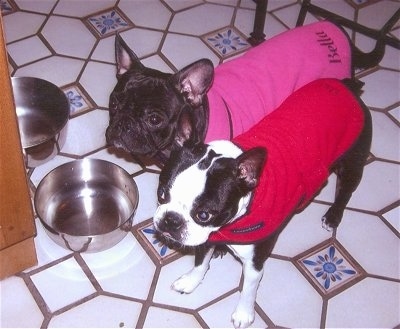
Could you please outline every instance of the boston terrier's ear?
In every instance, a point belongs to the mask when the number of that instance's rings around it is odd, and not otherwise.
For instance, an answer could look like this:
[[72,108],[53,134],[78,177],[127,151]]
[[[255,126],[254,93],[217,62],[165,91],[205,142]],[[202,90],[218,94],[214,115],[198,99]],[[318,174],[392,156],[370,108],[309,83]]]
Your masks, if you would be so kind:
[[119,34],[117,32],[115,39],[115,56],[117,67],[117,79],[126,72],[131,69],[143,70],[145,68],[136,55],[128,46]]
[[184,97],[188,103],[195,107],[201,105],[203,97],[207,92],[211,86],[213,80],[214,74],[214,69],[213,65],[211,61],[207,59],[201,59],[187,66],[175,74],[171,76],[171,81],[175,87]]
[[267,156],[267,152],[265,148],[261,147],[256,147],[242,153],[237,159],[238,163],[238,178],[242,184],[241,185],[246,188],[250,191],[254,189],[257,185],[259,181]]

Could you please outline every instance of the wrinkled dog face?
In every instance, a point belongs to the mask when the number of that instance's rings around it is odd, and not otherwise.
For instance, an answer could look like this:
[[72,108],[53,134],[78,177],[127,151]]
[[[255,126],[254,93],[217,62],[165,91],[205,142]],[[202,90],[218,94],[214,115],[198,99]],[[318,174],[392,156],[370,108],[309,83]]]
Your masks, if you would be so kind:
[[185,146],[172,154],[171,158],[160,174],[160,181],[158,189],[159,206],[154,217],[155,228],[165,237],[186,246],[195,246],[206,242],[210,233],[217,230],[222,226],[234,220],[245,213],[251,196],[251,191],[253,187],[248,184],[244,168],[248,153],[243,153],[239,148],[229,141],[216,141],[208,145],[200,143],[193,146]]
[[192,115],[199,135],[204,138],[207,126],[208,110],[203,107],[203,100],[212,82],[214,72],[212,63],[207,59],[200,60],[173,74],[166,73],[144,66],[118,34],[115,40],[115,46],[117,69],[117,83],[110,97],[109,104],[110,121],[106,133],[106,137],[108,144],[124,150],[132,154],[152,156],[163,154],[163,162],[168,156],[175,138],[179,116],[185,111]]
[[173,135],[176,128],[177,115],[182,111],[182,101],[178,94],[165,87],[166,80],[138,72],[127,72],[119,79],[115,88],[110,97],[109,109],[110,121],[106,134],[108,143],[126,151],[142,155],[148,155],[153,156],[156,152],[165,148]]
[[171,142],[171,136],[176,128],[177,117],[185,103],[182,97],[172,85],[170,79],[172,75],[148,68],[141,64],[137,57],[118,35],[116,41],[117,83],[110,97],[109,106],[110,121],[106,133],[106,137],[109,144],[135,154],[152,156],[159,150],[165,148],[167,142]]

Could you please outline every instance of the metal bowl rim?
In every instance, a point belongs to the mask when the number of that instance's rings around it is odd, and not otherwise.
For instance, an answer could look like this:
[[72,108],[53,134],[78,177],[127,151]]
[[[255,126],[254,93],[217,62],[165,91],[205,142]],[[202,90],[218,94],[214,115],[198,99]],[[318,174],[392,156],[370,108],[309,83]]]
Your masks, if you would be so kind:
[[[70,236],[76,238],[91,238],[98,237],[106,235],[111,233],[117,230],[130,220],[133,220],[132,216],[133,217],[137,209],[139,201],[139,191],[136,182],[126,170],[120,166],[110,161],[100,159],[90,158],[84,158],[70,161],[62,164],[56,167],[46,174],[39,183],[36,189],[34,197],[34,205],[37,216],[45,228],[53,234],[56,234],[60,236],[65,235]],[[40,187],[45,183],[46,178],[56,171],[60,168],[65,167],[72,164],[78,164],[85,161],[94,162],[107,164],[111,165],[122,172],[126,177],[131,179],[132,184],[136,198],[135,202],[132,205],[132,211],[130,215],[110,232],[100,234],[80,235],[76,235],[59,231],[52,227],[46,220],[42,218],[37,208],[37,201],[38,191],[40,191]]]
[[[34,77],[24,76],[20,76],[16,77],[11,77],[12,80],[33,80],[31,81],[37,80],[56,88],[64,97],[66,101],[67,106],[66,107],[66,117],[63,122],[60,126],[60,128],[56,129],[53,135],[48,137],[49,138],[44,138],[39,141],[35,143],[31,143],[28,145],[23,145],[21,146],[25,149],[29,149],[45,143],[51,140],[56,136],[64,129],[68,122],[69,121],[70,109],[69,101],[67,97],[61,89],[61,88],[49,81],[44,79]],[[21,143],[22,145],[22,140]]]

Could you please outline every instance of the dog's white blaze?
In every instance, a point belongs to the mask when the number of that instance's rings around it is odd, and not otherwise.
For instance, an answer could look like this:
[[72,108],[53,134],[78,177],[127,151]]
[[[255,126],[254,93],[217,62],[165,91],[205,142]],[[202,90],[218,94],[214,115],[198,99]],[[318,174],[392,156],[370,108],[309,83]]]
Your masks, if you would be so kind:
[[214,150],[217,154],[221,154],[223,156],[221,157],[231,158],[235,158],[244,152],[240,149],[240,148],[231,142],[227,140],[217,140],[209,143],[210,147],[210,149]]
[[176,178],[171,187],[170,192],[171,203],[179,204],[182,209],[186,210],[190,210],[196,197],[203,192],[206,180],[206,170],[199,170],[196,163],[180,173]]

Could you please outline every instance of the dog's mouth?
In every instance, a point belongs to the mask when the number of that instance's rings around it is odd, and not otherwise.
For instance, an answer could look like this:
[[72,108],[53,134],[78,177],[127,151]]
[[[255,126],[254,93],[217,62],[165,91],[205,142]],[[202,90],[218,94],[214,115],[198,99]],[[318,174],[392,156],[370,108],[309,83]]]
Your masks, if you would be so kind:
[[156,234],[159,239],[160,242],[169,248],[174,249],[185,249],[186,247],[185,245],[171,235],[170,233],[161,231],[160,230],[156,230]]
[[131,153],[135,155],[142,155],[147,156],[157,152],[146,146],[146,143],[135,143],[132,137],[122,133],[119,134],[114,132],[109,127],[106,134],[106,140],[108,145],[112,146],[125,151],[126,152]]

